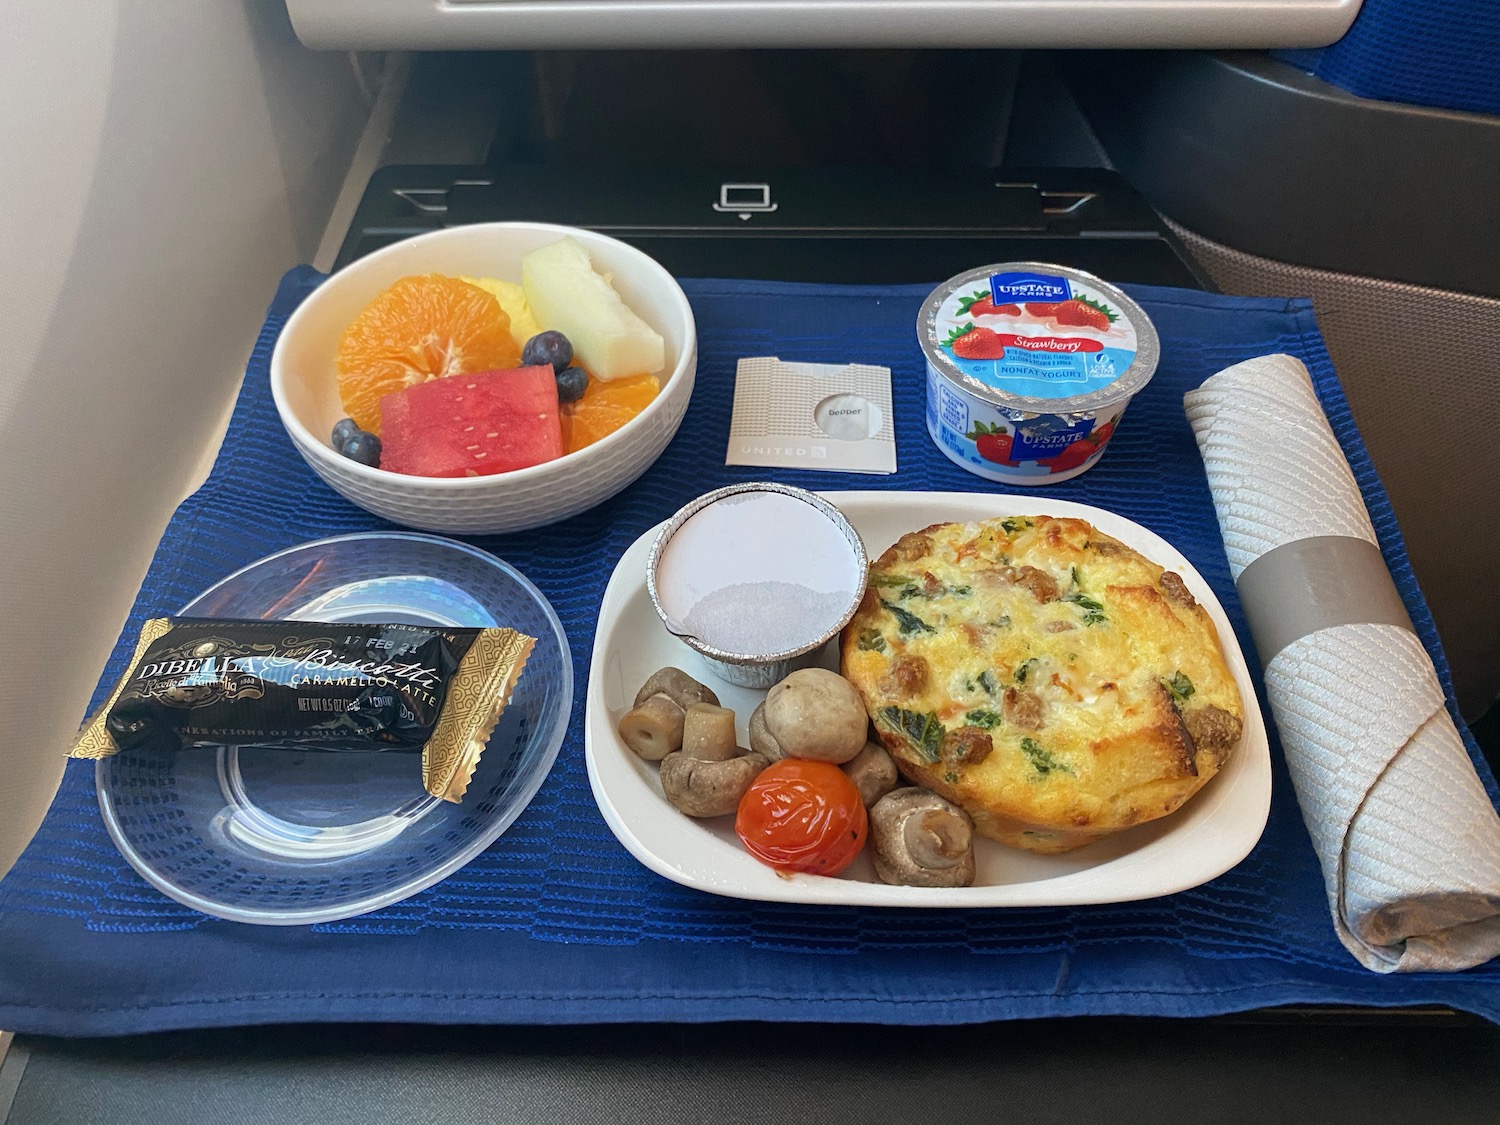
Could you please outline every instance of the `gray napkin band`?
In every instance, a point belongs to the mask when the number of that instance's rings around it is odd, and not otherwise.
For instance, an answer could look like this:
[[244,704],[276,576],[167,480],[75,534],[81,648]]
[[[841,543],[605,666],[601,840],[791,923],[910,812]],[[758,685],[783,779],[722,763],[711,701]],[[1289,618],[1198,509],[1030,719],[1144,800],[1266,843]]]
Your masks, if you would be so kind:
[[1389,624],[1415,631],[1378,547],[1361,538],[1336,535],[1300,539],[1274,548],[1250,563],[1242,572],[1236,584],[1263,668],[1287,645],[1320,630],[1346,624]]

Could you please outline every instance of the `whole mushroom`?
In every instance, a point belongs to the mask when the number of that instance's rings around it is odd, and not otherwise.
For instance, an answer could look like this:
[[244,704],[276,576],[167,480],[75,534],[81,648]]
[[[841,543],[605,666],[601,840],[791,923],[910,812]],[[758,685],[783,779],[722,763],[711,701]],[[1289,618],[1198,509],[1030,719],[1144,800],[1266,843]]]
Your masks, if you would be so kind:
[[874,865],[879,878],[887,884],[927,887],[960,887],[972,885],[975,877],[974,835],[972,821],[963,810],[927,789],[907,787],[892,791],[874,805],[869,816]]
[[859,791],[864,804],[869,808],[898,785],[899,777],[895,762],[885,747],[875,741],[868,741],[855,757],[841,767]]
[[869,719],[858,691],[839,674],[821,668],[808,668],[795,671],[770,689],[765,704],[765,726],[786,756],[843,764],[856,756],[865,745]]
[[752,751],[725,760],[703,760],[678,750],[661,761],[661,780],[664,793],[671,804],[689,817],[706,818],[727,815],[736,811],[739,803],[756,778],[769,764],[765,757]]

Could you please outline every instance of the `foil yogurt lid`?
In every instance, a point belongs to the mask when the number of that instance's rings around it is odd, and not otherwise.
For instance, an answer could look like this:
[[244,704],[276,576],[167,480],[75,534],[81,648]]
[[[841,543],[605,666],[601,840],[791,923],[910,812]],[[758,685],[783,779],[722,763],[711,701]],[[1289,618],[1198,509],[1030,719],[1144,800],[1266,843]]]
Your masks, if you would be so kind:
[[1119,289],[1086,272],[1049,263],[1015,262],[982,267],[957,276],[937,287],[923,304],[918,323],[919,340],[932,368],[960,382],[966,389],[998,405],[1038,412],[1085,411],[1130,398],[1147,383],[1157,366],[1159,347],[1156,331],[1142,309]]

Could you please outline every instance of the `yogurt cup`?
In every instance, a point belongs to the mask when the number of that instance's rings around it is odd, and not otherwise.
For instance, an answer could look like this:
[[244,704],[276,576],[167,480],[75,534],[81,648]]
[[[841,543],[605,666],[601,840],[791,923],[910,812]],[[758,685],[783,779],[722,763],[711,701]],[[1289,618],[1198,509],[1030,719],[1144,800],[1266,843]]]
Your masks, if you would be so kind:
[[667,629],[702,656],[715,675],[733,685],[768,689],[795,669],[813,664],[824,647],[850,621],[864,592],[868,559],[859,535],[835,506],[813,493],[781,484],[761,482],[729,486],[706,494],[687,504],[665,525],[652,546],[647,565],[647,586],[651,601]]
[[970,270],[936,287],[922,307],[916,328],[927,362],[927,429],[939,449],[954,462],[980,477],[1012,485],[1035,486],[1068,480],[1084,472],[1099,459],[1127,405],[1152,377],[1160,355],[1157,333],[1143,310],[1119,289],[1084,271],[1041,262],[1010,262]]

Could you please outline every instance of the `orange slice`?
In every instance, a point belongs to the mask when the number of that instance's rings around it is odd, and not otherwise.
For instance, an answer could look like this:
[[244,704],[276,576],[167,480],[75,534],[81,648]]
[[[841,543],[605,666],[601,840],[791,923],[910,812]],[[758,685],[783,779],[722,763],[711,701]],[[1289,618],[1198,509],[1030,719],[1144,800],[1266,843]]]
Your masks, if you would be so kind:
[[519,367],[519,350],[509,331],[509,318],[495,297],[481,288],[458,279],[434,274],[403,278],[377,296],[344,331],[339,343],[337,366],[341,401],[346,412],[364,430],[379,434],[381,396],[433,378]]
[[560,413],[564,452],[571,453],[588,446],[617,430],[634,418],[654,400],[660,389],[659,379],[652,375],[631,376],[606,382],[597,380],[591,375],[583,396],[576,402],[562,406]]

